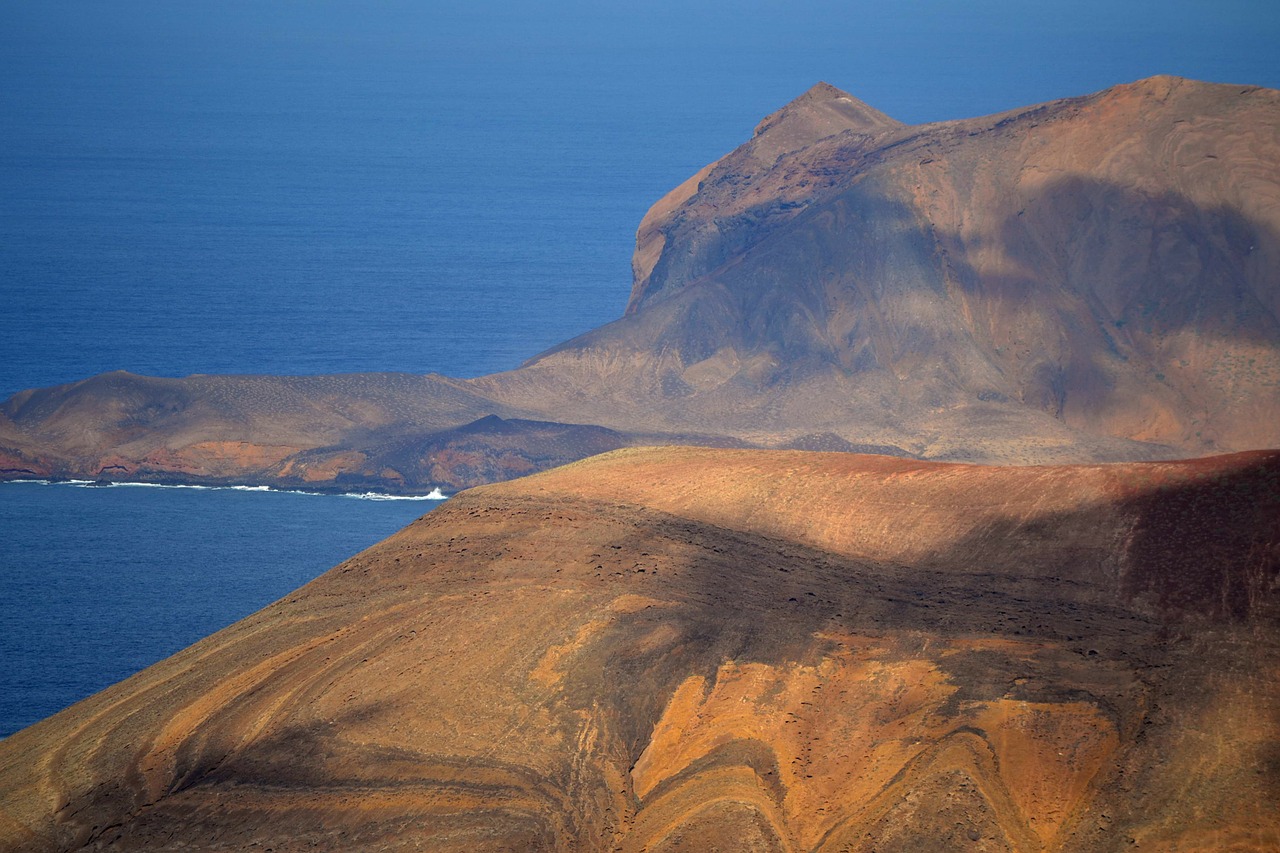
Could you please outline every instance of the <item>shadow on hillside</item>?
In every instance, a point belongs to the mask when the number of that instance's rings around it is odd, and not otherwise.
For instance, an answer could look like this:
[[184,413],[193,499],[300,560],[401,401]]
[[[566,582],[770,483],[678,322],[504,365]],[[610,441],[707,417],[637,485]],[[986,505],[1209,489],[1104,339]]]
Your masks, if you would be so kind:
[[[1220,362],[1191,368],[1217,387],[1231,382],[1258,389],[1280,384],[1280,362],[1239,361],[1225,349],[1233,341],[1280,351],[1280,232],[1230,206],[1201,207],[1191,197],[1170,191],[1151,193],[1082,176],[1068,176],[991,203],[1008,205],[978,219],[993,223],[987,233],[964,235],[945,230],[922,203],[902,200],[906,187],[869,168],[856,182],[818,201],[781,229],[749,242],[718,267],[647,304],[645,309],[539,354],[528,365],[565,349],[679,353],[679,363],[692,366],[727,350],[743,361],[767,354],[775,365],[743,382],[773,389],[831,369],[849,374],[880,370],[957,388],[973,399],[1021,401],[1060,416],[1068,398],[1083,398],[1087,405],[1132,407],[1115,387],[1117,374],[1129,373],[1172,401],[1185,392],[1164,341],[1182,331],[1211,338]],[[692,393],[692,389],[668,384],[672,397]],[[945,177],[923,178],[955,192]],[[1027,325],[1029,316],[1049,326]]]

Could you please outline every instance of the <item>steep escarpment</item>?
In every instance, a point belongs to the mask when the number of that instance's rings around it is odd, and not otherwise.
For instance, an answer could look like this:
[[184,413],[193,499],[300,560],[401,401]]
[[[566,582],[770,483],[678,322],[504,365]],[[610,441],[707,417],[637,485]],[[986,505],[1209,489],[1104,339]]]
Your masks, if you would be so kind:
[[[1016,464],[1171,458],[1280,446],[1280,91],[1159,77],[978,119],[906,126],[822,83],[762,121],[749,141],[692,176],[653,206],[638,229],[631,297],[624,317],[534,358],[518,370],[466,381],[430,376],[143,378],[117,374],[14,396],[0,410],[0,475],[245,481],[410,490],[509,477],[615,447],[648,442],[875,448],[930,459]],[[455,430],[492,415],[513,423],[498,441],[469,444],[462,467],[435,462]],[[568,436],[550,453],[548,429]]]
[[[1274,445],[1280,409],[1280,92],[1252,87],[1213,85],[1165,77],[995,116],[933,125],[856,124],[775,149],[771,163],[753,156],[754,140],[700,174],[696,191],[656,206],[642,228],[642,243],[662,248],[637,253],[636,278],[626,318],[540,356],[529,372],[608,376],[615,407],[629,394],[665,411],[674,423],[699,419],[766,436],[824,429],[850,440],[897,445],[931,457],[1024,461],[1055,452],[1142,457],[1140,442],[1164,446],[1165,455]],[[839,104],[846,95],[819,87],[794,106],[802,112],[815,97]]]
[[120,684],[0,743],[0,849],[337,849],[782,850],[922,850],[1274,849],[1280,826],[1272,807],[1280,788],[1274,756],[1280,660],[1275,594],[1280,562],[1280,455],[1261,452],[1183,463],[1000,469],[837,454],[680,448],[620,451],[547,473],[469,491],[274,605]]

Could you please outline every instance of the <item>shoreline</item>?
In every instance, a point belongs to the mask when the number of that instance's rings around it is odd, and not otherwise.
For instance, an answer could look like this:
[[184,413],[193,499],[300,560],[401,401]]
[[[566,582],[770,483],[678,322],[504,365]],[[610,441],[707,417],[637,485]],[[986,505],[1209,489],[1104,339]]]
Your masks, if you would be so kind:
[[228,483],[196,483],[88,480],[67,478],[24,478],[20,479],[0,480],[0,484],[23,484],[98,489],[130,487],[282,493],[330,497],[341,497],[377,501],[388,500],[431,501],[444,501],[451,497],[437,487],[425,494],[398,494],[368,490],[352,491],[324,487],[308,489],[280,487],[262,484]]

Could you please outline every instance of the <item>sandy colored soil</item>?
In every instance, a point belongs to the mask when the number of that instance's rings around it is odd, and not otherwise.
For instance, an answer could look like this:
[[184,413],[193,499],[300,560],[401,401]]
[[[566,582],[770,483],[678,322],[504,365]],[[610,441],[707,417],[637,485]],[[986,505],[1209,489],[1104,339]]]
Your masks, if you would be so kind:
[[985,468],[843,454],[669,448],[623,450],[517,481],[470,490],[279,602],[119,684],[0,743],[0,850],[723,850],[920,851],[1276,850],[1279,845],[1280,652],[1275,587],[1280,564],[1280,453],[1253,453],[1180,463],[1031,468]]

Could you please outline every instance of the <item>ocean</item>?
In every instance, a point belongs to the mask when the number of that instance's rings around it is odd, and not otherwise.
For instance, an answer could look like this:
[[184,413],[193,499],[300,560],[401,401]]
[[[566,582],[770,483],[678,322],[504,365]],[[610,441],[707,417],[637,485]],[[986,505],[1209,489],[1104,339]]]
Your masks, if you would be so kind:
[[[909,123],[959,118],[1086,92],[1156,73],[1276,86],[1276,17],[1233,6],[1203,10],[1194,3],[922,4],[717,2],[628,4],[476,2],[461,8],[430,2],[81,2],[10,0],[0,10],[0,396],[117,369],[167,377],[201,373],[437,372],[464,377],[499,371],[619,315],[627,302],[635,227],[650,204],[704,165],[749,137],[756,122],[822,79]],[[0,736],[52,713],[258,608],[412,520],[431,504],[239,491],[0,483]]]
[[235,489],[28,483],[0,483],[0,588],[0,738],[7,735],[129,675],[274,601],[341,561],[408,524],[439,502],[423,500],[390,500]]

